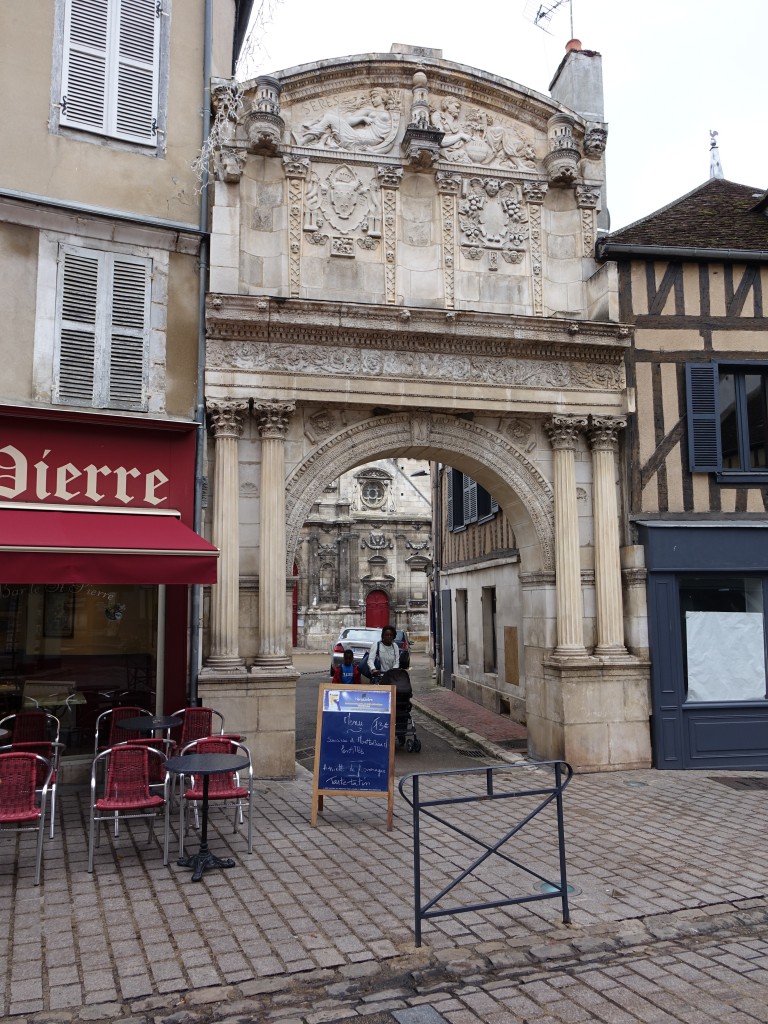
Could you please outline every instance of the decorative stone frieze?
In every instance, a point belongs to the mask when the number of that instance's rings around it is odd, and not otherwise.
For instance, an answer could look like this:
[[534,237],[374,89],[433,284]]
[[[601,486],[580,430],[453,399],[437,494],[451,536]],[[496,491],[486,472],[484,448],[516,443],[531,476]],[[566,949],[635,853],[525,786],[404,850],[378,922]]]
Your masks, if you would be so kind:
[[497,357],[454,352],[390,351],[362,350],[353,344],[343,345],[315,344],[309,339],[303,344],[282,344],[278,342],[246,342],[226,343],[216,340],[209,343],[207,365],[210,370],[233,368],[241,372],[304,373],[319,377],[342,376],[378,376],[448,383],[476,384],[488,386],[551,389],[559,391],[622,391],[625,380],[623,364],[595,364],[584,358],[555,362],[544,357],[530,359],[501,354]]

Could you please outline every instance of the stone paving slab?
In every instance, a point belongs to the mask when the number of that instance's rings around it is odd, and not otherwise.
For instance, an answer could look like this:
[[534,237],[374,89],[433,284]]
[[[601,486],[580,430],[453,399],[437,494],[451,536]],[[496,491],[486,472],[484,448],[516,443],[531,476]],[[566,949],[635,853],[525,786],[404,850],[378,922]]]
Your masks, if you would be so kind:
[[[721,931],[727,913],[737,942],[715,953],[719,974],[765,971],[768,952],[758,941],[747,958],[739,931],[741,919],[765,934],[768,881],[767,807],[763,788],[732,788],[730,780],[745,773],[640,771],[575,776],[564,794],[568,880],[579,890],[571,898],[572,925],[562,925],[559,899],[441,918],[424,923],[424,947],[414,948],[411,813],[398,794],[393,831],[386,833],[384,801],[329,797],[317,828],[309,827],[312,777],[302,769],[291,782],[258,782],[253,855],[247,855],[243,828],[232,834],[231,818],[212,813],[211,849],[236,860],[234,869],[208,872],[198,884],[174,860],[164,868],[159,835],[148,845],[145,823],[123,826],[118,840],[105,827],[93,874],[87,873],[87,790],[61,787],[61,818],[54,841],[46,839],[42,884],[34,887],[34,837],[0,836],[0,914],[8,924],[0,942],[0,1011],[4,1017],[45,1014],[49,1024],[94,1011],[93,1020],[156,1014],[213,991],[217,1001],[239,998],[246,986],[277,985],[268,997],[273,1004],[305,978],[323,986],[368,966],[380,989],[397,989],[390,976],[465,961],[482,972],[576,967],[590,957],[615,956],[618,951],[708,935],[707,922]],[[442,889],[478,850],[478,845],[433,822],[424,827],[423,897]],[[458,806],[455,822],[490,845],[527,807],[510,800]],[[549,877],[557,877],[557,852],[551,820],[542,817],[514,838],[514,859]],[[502,860],[468,881],[456,899],[469,902],[531,891],[531,877]],[[434,1005],[451,1022],[484,1018],[462,998],[454,1016]],[[462,792],[454,776],[431,782],[439,796]],[[521,764],[518,772],[530,782],[546,770]],[[368,1006],[367,1013],[392,1010],[398,1007]],[[351,974],[359,985],[371,977]],[[476,774],[463,772],[466,787]]]

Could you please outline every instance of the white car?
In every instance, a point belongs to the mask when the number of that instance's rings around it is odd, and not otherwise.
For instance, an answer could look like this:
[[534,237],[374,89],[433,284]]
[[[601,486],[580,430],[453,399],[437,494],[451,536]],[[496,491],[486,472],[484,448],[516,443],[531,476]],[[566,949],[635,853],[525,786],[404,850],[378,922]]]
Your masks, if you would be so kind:
[[[343,627],[335,644],[332,649],[331,675],[338,664],[342,663],[344,651],[349,648],[353,651],[355,664],[359,664],[363,657],[370,649],[372,645],[381,639],[382,628],[378,627],[354,627]],[[404,630],[396,630],[395,642],[401,651],[401,667],[408,669],[410,658],[410,642]]]

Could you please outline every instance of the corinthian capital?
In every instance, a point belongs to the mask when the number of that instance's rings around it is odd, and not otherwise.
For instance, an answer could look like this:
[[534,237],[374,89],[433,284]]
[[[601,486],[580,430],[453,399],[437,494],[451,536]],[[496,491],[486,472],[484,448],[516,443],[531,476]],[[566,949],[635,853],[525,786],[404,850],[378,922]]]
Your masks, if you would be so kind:
[[618,446],[618,432],[626,427],[627,423],[626,418],[616,417],[603,417],[591,416],[590,425],[587,431],[590,446],[593,451],[600,450],[616,451]]
[[295,402],[268,401],[254,403],[253,409],[259,432],[262,439],[269,438],[283,439],[287,431],[291,415],[295,410]]
[[230,437],[239,438],[242,434],[245,414],[248,408],[248,402],[240,400],[215,400],[208,399],[206,404],[210,425],[215,438],[224,437]]
[[545,422],[544,427],[553,449],[558,450],[576,450],[579,434],[584,431],[587,425],[587,418],[569,414],[557,414],[552,416]]

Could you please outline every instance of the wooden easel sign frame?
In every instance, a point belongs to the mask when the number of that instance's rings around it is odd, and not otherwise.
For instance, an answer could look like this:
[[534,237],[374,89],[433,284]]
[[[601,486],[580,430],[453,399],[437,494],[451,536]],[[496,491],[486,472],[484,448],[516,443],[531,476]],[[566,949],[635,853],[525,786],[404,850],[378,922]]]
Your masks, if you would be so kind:
[[322,812],[325,795],[387,798],[387,830],[393,828],[396,686],[358,685],[347,689],[328,683],[319,685],[311,824],[316,827],[318,811]]

